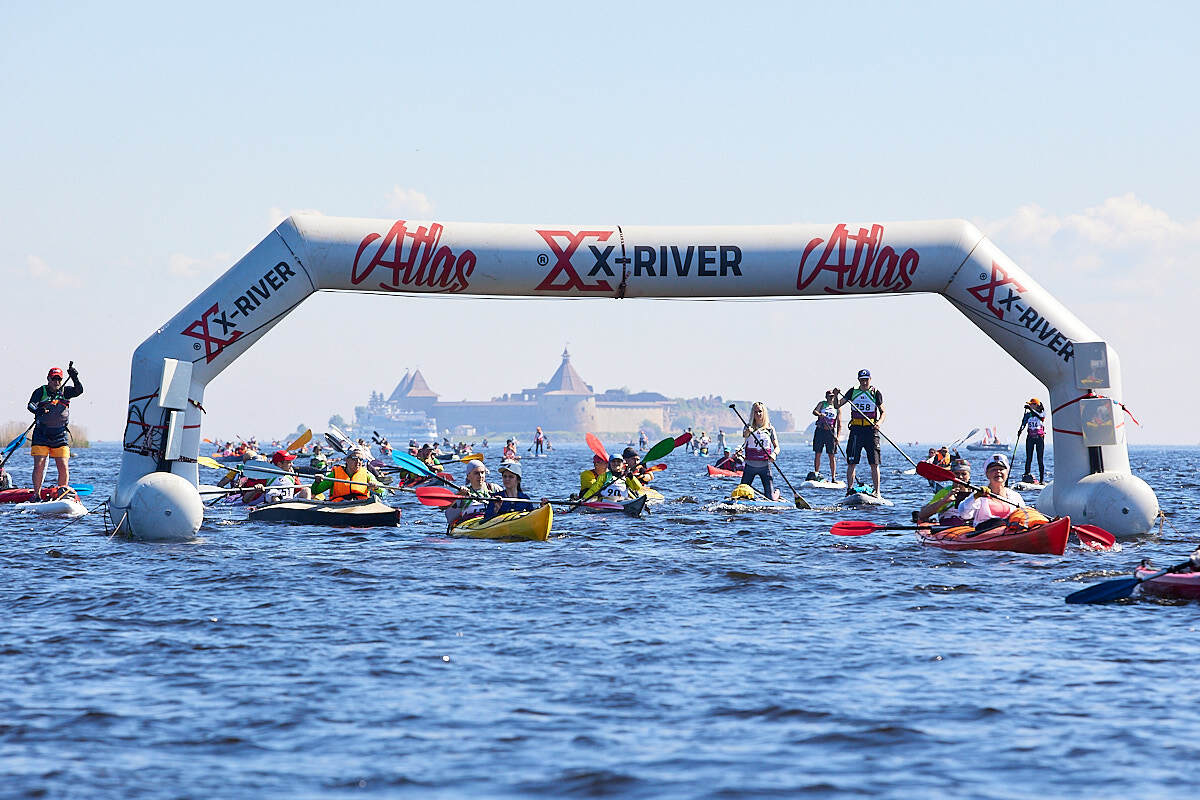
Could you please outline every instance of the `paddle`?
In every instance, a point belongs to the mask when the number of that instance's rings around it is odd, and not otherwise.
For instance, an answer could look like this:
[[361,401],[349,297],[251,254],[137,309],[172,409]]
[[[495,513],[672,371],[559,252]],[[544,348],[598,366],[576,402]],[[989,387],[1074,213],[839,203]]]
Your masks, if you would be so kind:
[[[542,501],[533,499],[516,498],[494,495],[486,497],[465,497],[442,487],[418,487],[414,490],[418,500],[424,505],[443,508],[463,500],[471,500],[483,502],[498,500],[506,502],[540,505]],[[546,501],[553,504],[566,505],[574,504],[576,501],[551,499]]]
[[[1084,544],[1093,547],[1111,548],[1115,543],[1115,537],[1109,532],[1097,526],[1089,525],[1073,525],[1071,529]],[[942,482],[950,481],[962,485],[975,491],[982,491],[981,487],[974,486],[957,478],[951,470],[926,462],[922,462],[917,465],[918,474],[930,480]],[[997,499],[1016,507],[1020,506],[1006,498],[993,495]]]
[[1074,592],[1066,596],[1065,602],[1069,604],[1097,604],[1130,597],[1135,589],[1140,583],[1158,578],[1170,573],[1181,572],[1196,568],[1191,559],[1145,577],[1136,577],[1106,581]]
[[[296,473],[278,469],[268,466],[258,466],[258,462],[248,462],[240,466],[244,475],[252,477],[269,477],[286,476],[299,478]],[[375,483],[355,481],[328,476],[319,476],[317,480],[353,485],[368,486],[373,488],[395,490],[396,488]]]
[[300,436],[285,448],[285,451],[290,452],[300,449],[306,445],[312,438],[312,433],[311,428],[303,432]]
[[947,526],[939,527],[928,525],[882,524],[878,524],[867,521],[854,521],[846,520],[835,523],[830,530],[831,534],[839,536],[859,536],[868,534],[878,530],[943,530]]
[[966,441],[969,438],[979,432],[979,428],[973,428],[966,434],[948,445],[948,449],[955,449],[959,445]]
[[16,451],[23,443],[30,431],[32,431],[36,424],[36,420],[27,429],[5,446],[3,453],[3,460],[0,460],[0,468],[2,468]]
[[[773,458],[768,460],[776,469],[785,482],[793,492],[795,497],[795,507],[802,509],[810,509],[811,505],[796,491],[785,474]],[[741,414],[734,403],[729,404],[729,406],[748,429],[749,425]],[[758,440],[758,433],[752,431],[752,432]],[[760,444],[763,442],[759,439]]]
[[[1021,436],[1025,428],[1025,424],[1022,422],[1014,439],[1014,445],[1009,460],[1010,465],[1015,464],[1015,457],[1020,439]],[[1013,470],[1010,468],[1008,477],[1006,477],[1005,486],[1007,487]]]
[[610,457],[603,445],[597,437],[591,433],[586,433],[585,440],[588,446],[594,454],[599,456],[607,461]]
[[675,447],[680,447],[686,445],[692,438],[692,433],[686,432],[677,437],[674,439],[674,443]]

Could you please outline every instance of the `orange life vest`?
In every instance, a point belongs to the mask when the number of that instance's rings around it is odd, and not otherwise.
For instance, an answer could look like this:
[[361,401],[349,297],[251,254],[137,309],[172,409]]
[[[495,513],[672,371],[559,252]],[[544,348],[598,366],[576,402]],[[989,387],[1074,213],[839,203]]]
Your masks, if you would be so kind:
[[[333,478],[337,479],[329,492],[330,501],[336,502],[350,500],[367,499],[370,495],[370,487],[364,484],[370,483],[371,474],[366,468],[360,467],[352,476],[347,474],[342,465],[336,465],[333,469]],[[346,483],[347,480],[355,483]]]

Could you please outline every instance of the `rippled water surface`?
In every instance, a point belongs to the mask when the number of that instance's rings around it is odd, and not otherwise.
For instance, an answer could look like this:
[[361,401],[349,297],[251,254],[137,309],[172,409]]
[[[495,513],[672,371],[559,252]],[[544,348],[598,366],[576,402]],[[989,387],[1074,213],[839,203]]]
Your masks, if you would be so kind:
[[[804,492],[817,510],[732,515],[707,513],[702,506],[733,487],[705,476],[704,459],[676,453],[656,485],[669,499],[649,517],[558,515],[546,544],[445,539],[440,514],[403,498],[400,528],[347,532],[246,522],[244,508],[225,505],[211,512],[195,544],[153,545],[106,538],[99,513],[66,525],[1,509],[3,634],[0,644],[0,795],[20,797],[244,797],[489,796],[1025,798],[1029,797],[1191,797],[1200,743],[1196,657],[1200,605],[1134,600],[1103,606],[1066,606],[1068,592],[1128,571],[1144,556],[1163,567],[1184,560],[1200,539],[1200,448],[1133,448],[1134,469],[1155,488],[1169,521],[1163,531],[1101,554],[1070,545],[1064,557],[931,550],[906,531],[839,539],[827,531],[839,519],[904,522],[930,492],[894,451],[885,454],[884,491],[896,508],[840,511],[829,506],[838,493]],[[567,496],[591,455],[578,445],[526,463],[525,486],[532,496]],[[77,453],[72,480],[96,484],[93,506],[111,490],[120,452],[105,445]],[[811,454],[792,446],[782,463],[795,482],[811,467]],[[10,463],[23,478],[30,460],[22,453]]]

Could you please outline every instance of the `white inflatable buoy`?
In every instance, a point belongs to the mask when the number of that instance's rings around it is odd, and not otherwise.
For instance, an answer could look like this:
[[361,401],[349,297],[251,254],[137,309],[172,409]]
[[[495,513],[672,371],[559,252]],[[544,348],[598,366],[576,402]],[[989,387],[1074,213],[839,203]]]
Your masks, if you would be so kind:
[[[167,472],[155,472],[146,475],[137,480],[130,495],[129,507],[123,511],[124,521],[120,525],[121,531],[138,539],[149,541],[186,541],[194,538],[203,521],[204,507],[196,487],[183,477]],[[120,521],[120,512],[114,510],[114,516]]]
[[1142,479],[1127,473],[1098,473],[1083,477],[1078,483],[1069,486],[1049,484],[1044,488],[1036,502],[1036,508],[1051,516],[1070,516],[1074,524],[1096,524],[1118,537],[1140,536],[1150,530],[1159,513],[1159,505],[1154,492]]

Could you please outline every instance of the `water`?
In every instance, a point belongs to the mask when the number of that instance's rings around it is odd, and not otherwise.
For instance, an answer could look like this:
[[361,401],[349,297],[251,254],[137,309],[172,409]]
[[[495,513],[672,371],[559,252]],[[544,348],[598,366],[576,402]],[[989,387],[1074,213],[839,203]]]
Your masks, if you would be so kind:
[[[1029,798],[1034,797],[1180,797],[1195,791],[1191,770],[1200,752],[1194,663],[1200,605],[1137,600],[1106,606],[1066,606],[1066,593],[1129,570],[1144,556],[1164,567],[1184,559],[1200,538],[1199,449],[1133,449],[1134,469],[1155,487],[1171,524],[1160,535],[1125,543],[1120,553],[1093,553],[1072,544],[1064,557],[936,550],[919,545],[911,531],[841,539],[826,532],[840,518],[903,522],[930,492],[895,452],[885,453],[884,492],[897,502],[892,509],[713,515],[700,507],[733,486],[704,476],[704,459],[674,454],[656,484],[672,500],[648,517],[558,515],[547,544],[444,539],[439,513],[403,499],[402,528],[347,533],[245,522],[243,508],[218,508],[191,545],[153,545],[108,539],[98,514],[69,525],[3,511],[0,665],[0,795],[8,797],[439,797],[484,796]],[[525,464],[530,495],[567,496],[591,455],[580,445]],[[103,445],[77,454],[72,480],[96,484],[91,506],[108,495],[120,454]],[[792,446],[782,461],[795,483],[811,466],[811,454]],[[811,490],[814,506],[833,496]]]

